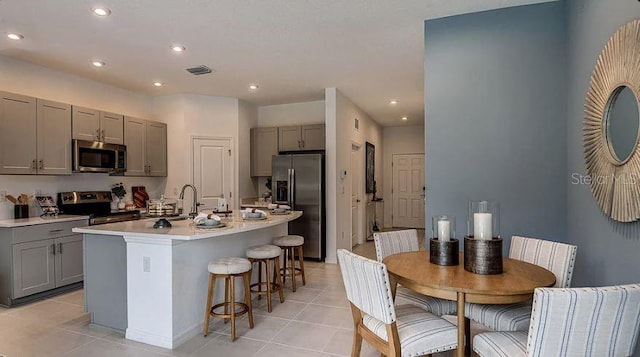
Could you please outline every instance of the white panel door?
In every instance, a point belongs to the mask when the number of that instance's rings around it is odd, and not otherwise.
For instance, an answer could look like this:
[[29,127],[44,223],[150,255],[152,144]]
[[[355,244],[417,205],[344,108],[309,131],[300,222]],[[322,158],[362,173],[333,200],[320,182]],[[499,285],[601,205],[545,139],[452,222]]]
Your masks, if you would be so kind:
[[351,165],[351,218],[351,243],[352,247],[362,242],[360,238],[360,229],[359,208],[361,200],[360,197],[360,190],[361,170],[359,157],[360,151],[358,146],[352,146],[351,157],[350,161]]
[[425,228],[424,206],[425,208],[424,195],[424,154],[397,154],[392,156],[392,201],[393,205],[392,220],[393,227],[421,228]]
[[[198,210],[211,210],[218,207],[218,200],[222,197],[226,198],[230,209],[232,208],[233,172],[233,167],[231,157],[231,143],[229,139],[193,138],[193,170],[194,184],[198,192],[198,201],[201,205]],[[190,202],[185,198],[185,202]]]

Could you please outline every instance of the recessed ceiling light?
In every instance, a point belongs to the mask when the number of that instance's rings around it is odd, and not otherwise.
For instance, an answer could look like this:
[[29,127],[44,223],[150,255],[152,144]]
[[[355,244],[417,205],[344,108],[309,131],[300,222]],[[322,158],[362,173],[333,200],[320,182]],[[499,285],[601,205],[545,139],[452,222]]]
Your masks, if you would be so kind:
[[158,81],[157,81],[152,84],[156,87],[160,87],[163,86],[163,83]]
[[20,34],[16,33],[8,33],[7,36],[9,39],[16,40],[20,40],[24,38],[24,36]]
[[394,99],[393,99],[389,101],[389,104],[392,105],[397,105],[398,103],[398,101]]
[[103,67],[107,64],[105,62],[101,61],[94,61],[92,62],[93,66],[98,67]]
[[110,15],[111,14],[111,10],[105,7],[94,7],[92,10],[94,14],[101,17],[105,17]]
[[182,52],[186,50],[186,47],[182,46],[183,45],[179,45],[175,44],[177,45],[172,45],[171,48],[174,52]]
[[260,87],[256,84],[253,84],[249,86],[249,89],[252,90],[256,90]]
[[403,116],[401,119],[404,121],[407,121],[408,119],[408,117],[407,116]]

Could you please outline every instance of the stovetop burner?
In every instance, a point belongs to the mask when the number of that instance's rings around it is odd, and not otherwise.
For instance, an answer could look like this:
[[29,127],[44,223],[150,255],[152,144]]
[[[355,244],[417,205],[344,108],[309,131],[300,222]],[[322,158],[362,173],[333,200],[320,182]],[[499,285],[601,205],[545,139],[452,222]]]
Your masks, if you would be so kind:
[[110,191],[74,191],[70,192],[64,192],[58,193],[58,205],[61,211],[66,214],[86,215],[90,216],[89,224],[92,225],[117,222],[135,220],[141,219],[141,215],[139,210],[129,211],[121,211],[123,210],[111,211],[111,206],[112,196]]

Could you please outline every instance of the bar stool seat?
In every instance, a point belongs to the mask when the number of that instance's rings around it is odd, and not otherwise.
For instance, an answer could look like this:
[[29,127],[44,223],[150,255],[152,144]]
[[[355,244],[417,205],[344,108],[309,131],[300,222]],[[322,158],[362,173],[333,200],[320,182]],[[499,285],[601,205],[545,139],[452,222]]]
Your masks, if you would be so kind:
[[[224,258],[213,261],[208,264],[209,278],[209,282],[205,314],[203,330],[203,334],[206,338],[209,332],[209,325],[210,317],[223,318],[225,322],[229,319],[231,322],[231,341],[235,341],[236,337],[236,316],[241,316],[247,312],[250,329],[254,326],[252,311],[250,291],[250,277],[252,269],[252,264],[248,259],[242,258]],[[215,293],[215,284],[217,278],[223,278],[225,291],[224,294],[224,302],[213,305]],[[235,301],[235,278],[242,277],[244,284],[244,302]],[[215,311],[223,307],[223,312]]]
[[[280,281],[279,260],[282,250],[280,247],[273,245],[252,246],[246,250],[247,259],[252,263],[258,263],[258,282],[250,285],[250,292],[257,295],[259,300],[262,295],[266,295],[268,312],[272,311],[271,293],[279,292],[280,303],[284,303],[284,298],[283,285]],[[266,282],[262,282],[262,267],[264,263],[265,269],[265,274]],[[271,277],[270,269],[271,263],[273,266],[273,277]],[[262,289],[264,285],[264,292]]]
[[[292,285],[292,291],[295,292],[297,288],[296,283],[296,276],[301,276],[303,285],[306,285],[303,260],[303,253],[304,237],[297,235],[287,235],[275,239],[273,244],[281,247],[284,251],[284,262],[282,270],[282,274],[283,284],[286,283],[286,278],[287,276],[291,277]],[[297,258],[299,267],[295,267],[296,253],[297,251]],[[289,267],[287,267],[287,255],[291,261]]]

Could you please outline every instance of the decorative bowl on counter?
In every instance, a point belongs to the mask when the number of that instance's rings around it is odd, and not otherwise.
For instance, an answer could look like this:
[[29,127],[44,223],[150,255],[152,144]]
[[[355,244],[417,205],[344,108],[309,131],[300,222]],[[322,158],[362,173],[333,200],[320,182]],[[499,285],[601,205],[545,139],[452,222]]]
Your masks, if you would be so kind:
[[177,214],[176,208],[177,206],[177,200],[174,199],[161,197],[160,199],[151,199],[147,201],[147,216],[152,217],[158,217],[171,216]]

